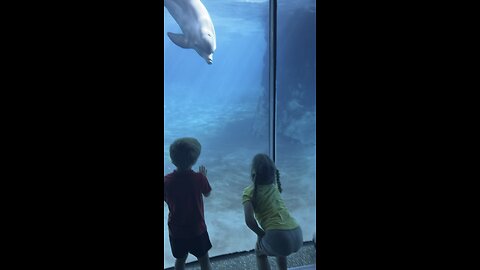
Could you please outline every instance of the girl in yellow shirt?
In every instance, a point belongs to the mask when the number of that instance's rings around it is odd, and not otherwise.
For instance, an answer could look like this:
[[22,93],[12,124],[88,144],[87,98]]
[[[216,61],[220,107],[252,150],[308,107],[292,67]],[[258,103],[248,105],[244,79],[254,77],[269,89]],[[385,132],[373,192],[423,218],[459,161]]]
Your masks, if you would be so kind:
[[254,158],[252,164],[251,175],[253,183],[244,190],[242,200],[244,207],[245,220],[246,224],[258,236],[256,246],[257,266],[259,270],[270,269],[270,267],[267,256],[276,256],[279,269],[287,269],[287,264],[286,257],[291,254],[298,251],[303,244],[302,230],[294,218],[289,213],[280,194],[282,192],[279,173],[273,161],[265,154],[257,154]]

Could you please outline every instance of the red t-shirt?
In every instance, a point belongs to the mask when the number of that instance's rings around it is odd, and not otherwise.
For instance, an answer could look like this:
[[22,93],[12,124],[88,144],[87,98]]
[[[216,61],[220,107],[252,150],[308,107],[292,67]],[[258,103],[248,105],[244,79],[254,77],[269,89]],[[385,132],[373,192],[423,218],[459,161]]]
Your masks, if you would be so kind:
[[164,177],[164,200],[167,204],[169,209],[168,225],[169,229],[169,235],[173,238],[189,238],[199,236],[207,230],[204,218],[204,211],[203,198],[202,194],[208,194],[211,190],[208,180],[203,174],[195,172],[191,170],[184,172],[175,171],[165,176]]

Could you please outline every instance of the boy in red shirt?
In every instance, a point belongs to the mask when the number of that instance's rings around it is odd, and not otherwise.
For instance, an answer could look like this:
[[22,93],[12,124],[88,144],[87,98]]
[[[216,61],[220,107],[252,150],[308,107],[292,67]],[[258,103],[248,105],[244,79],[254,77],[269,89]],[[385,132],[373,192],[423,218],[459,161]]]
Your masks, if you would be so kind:
[[171,173],[164,176],[164,200],[167,204],[169,209],[168,225],[169,229],[169,238],[173,256],[176,258],[175,265],[175,269],[184,269],[186,260],[189,253],[193,254],[198,260],[202,270],[211,270],[211,267],[208,254],[208,250],[212,247],[207,230],[204,218],[204,213],[203,196],[209,197],[211,190],[207,177],[207,171],[204,166],[200,166],[198,174],[191,169],[196,162],[201,152],[201,144],[194,138],[181,138],[174,141],[170,146],[170,156],[172,163],[178,168]]

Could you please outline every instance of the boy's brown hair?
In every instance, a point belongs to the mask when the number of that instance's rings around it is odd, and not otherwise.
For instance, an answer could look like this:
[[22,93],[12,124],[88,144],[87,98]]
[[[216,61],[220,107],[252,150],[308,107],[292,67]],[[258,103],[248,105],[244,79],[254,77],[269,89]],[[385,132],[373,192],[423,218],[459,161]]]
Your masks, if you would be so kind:
[[173,164],[179,169],[187,169],[193,166],[196,162],[200,154],[201,150],[201,145],[197,139],[190,137],[180,138],[175,140],[170,146],[170,157]]

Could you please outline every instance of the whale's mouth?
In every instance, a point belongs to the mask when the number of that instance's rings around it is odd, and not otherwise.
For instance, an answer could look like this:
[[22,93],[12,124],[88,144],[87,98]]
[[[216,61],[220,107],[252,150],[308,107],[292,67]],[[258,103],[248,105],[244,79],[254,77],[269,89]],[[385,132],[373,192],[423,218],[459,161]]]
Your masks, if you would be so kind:
[[213,62],[213,53],[209,53],[211,54],[206,55],[204,58],[209,65],[211,65]]

